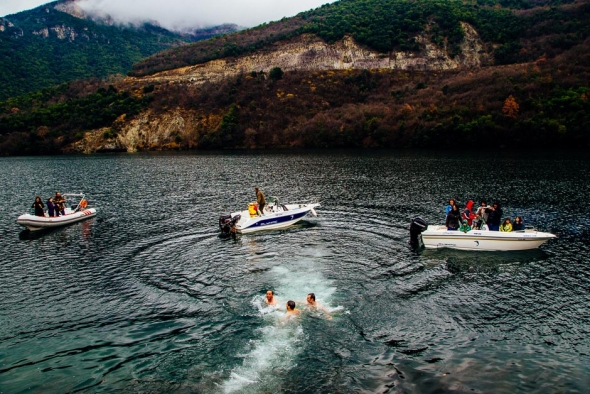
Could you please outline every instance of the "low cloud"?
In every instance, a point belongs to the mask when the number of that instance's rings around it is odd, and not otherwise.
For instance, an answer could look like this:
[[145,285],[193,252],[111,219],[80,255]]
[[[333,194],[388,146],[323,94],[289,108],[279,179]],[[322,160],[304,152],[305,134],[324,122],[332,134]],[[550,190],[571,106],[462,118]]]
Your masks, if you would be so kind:
[[77,4],[88,13],[101,15],[108,14],[118,23],[136,23],[150,20],[159,22],[161,26],[171,30],[179,30],[214,26],[226,23],[232,23],[245,27],[251,27],[267,22],[279,20],[284,17],[289,17],[334,1],[326,0],[253,0],[249,1],[235,0],[216,0],[212,1],[194,0],[80,0]]

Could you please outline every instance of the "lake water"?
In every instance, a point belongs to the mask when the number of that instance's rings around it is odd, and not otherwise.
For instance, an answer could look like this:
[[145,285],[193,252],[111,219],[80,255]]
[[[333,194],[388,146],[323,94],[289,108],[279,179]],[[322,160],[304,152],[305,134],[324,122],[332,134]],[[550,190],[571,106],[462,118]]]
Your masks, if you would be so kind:
[[[590,386],[590,161],[584,153],[536,153],[494,152],[490,155],[425,152],[338,151],[316,152],[129,154],[85,156],[1,158],[0,275],[0,393],[42,392],[267,393],[433,392],[586,392]],[[447,198],[501,201],[506,216],[523,215],[526,223],[559,236],[535,251],[494,253],[447,251],[411,251],[407,245],[410,219],[419,215],[431,223],[442,222]],[[243,235],[233,239],[219,239],[217,223],[220,214],[245,209],[254,198],[254,185],[286,202],[304,199],[320,199],[318,214],[287,230]],[[32,203],[36,194],[46,198],[56,192],[84,192],[99,211],[97,218],[41,234],[25,232],[14,222]],[[304,310],[299,319],[285,321],[284,305],[287,300],[303,301],[312,291],[332,316]],[[279,309],[264,307],[263,299],[266,289],[275,289]]]

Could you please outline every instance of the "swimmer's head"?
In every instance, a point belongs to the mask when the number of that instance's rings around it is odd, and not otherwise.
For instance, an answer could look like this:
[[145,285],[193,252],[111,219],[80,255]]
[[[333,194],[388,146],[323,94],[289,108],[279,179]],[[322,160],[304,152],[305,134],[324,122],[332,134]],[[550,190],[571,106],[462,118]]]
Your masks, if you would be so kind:
[[271,290],[268,290],[266,293],[266,295],[267,299],[271,300],[273,298],[274,294],[275,293]]
[[315,303],[316,298],[314,293],[309,293],[307,296],[307,301],[309,302],[314,301]]
[[296,306],[295,302],[291,300],[290,299],[287,303],[287,310],[294,310]]

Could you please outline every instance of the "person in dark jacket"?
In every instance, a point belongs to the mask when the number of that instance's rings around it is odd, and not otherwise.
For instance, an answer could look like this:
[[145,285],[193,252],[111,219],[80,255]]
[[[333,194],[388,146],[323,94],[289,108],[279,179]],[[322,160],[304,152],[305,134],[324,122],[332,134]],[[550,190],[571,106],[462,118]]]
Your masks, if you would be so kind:
[[50,217],[54,217],[55,215],[55,206],[51,197],[47,200],[48,216]]
[[452,209],[447,216],[445,224],[448,230],[453,231],[457,231],[460,226],[461,218],[461,214],[457,206],[455,204]]
[[517,216],[514,221],[512,228],[513,228],[513,231],[524,231],[525,229],[525,228],[522,217],[521,216]]
[[491,208],[487,208],[486,211],[488,214],[488,219],[487,224],[490,231],[498,231],[502,220],[503,211],[500,207],[499,203],[495,202]]
[[66,201],[63,197],[59,192],[56,192],[55,196],[53,198],[53,202],[55,206],[55,211],[56,217],[60,215],[65,216],[65,205]]
[[264,215],[263,210],[266,204],[264,193],[258,187],[254,187],[257,197],[258,209],[261,216]]
[[449,201],[449,203],[445,209],[445,215],[448,215],[449,213],[456,204],[456,200],[453,198],[452,197]]
[[44,210],[44,205],[40,197],[38,195],[35,199],[35,201],[32,206],[35,210],[35,216],[45,217]]

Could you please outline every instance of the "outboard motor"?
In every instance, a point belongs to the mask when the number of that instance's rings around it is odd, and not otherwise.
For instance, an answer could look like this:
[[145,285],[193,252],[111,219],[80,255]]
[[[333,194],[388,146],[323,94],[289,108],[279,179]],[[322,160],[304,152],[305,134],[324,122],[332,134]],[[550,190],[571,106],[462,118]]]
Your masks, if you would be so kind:
[[419,235],[424,231],[425,231],[428,226],[426,221],[420,217],[417,217],[412,220],[410,227],[410,238],[409,243],[413,248],[417,248],[419,245]]
[[231,234],[235,234],[236,230],[235,227],[237,223],[240,219],[242,215],[235,215],[232,219],[232,215],[222,215],[219,219],[219,223],[220,229],[222,236],[228,236]]

